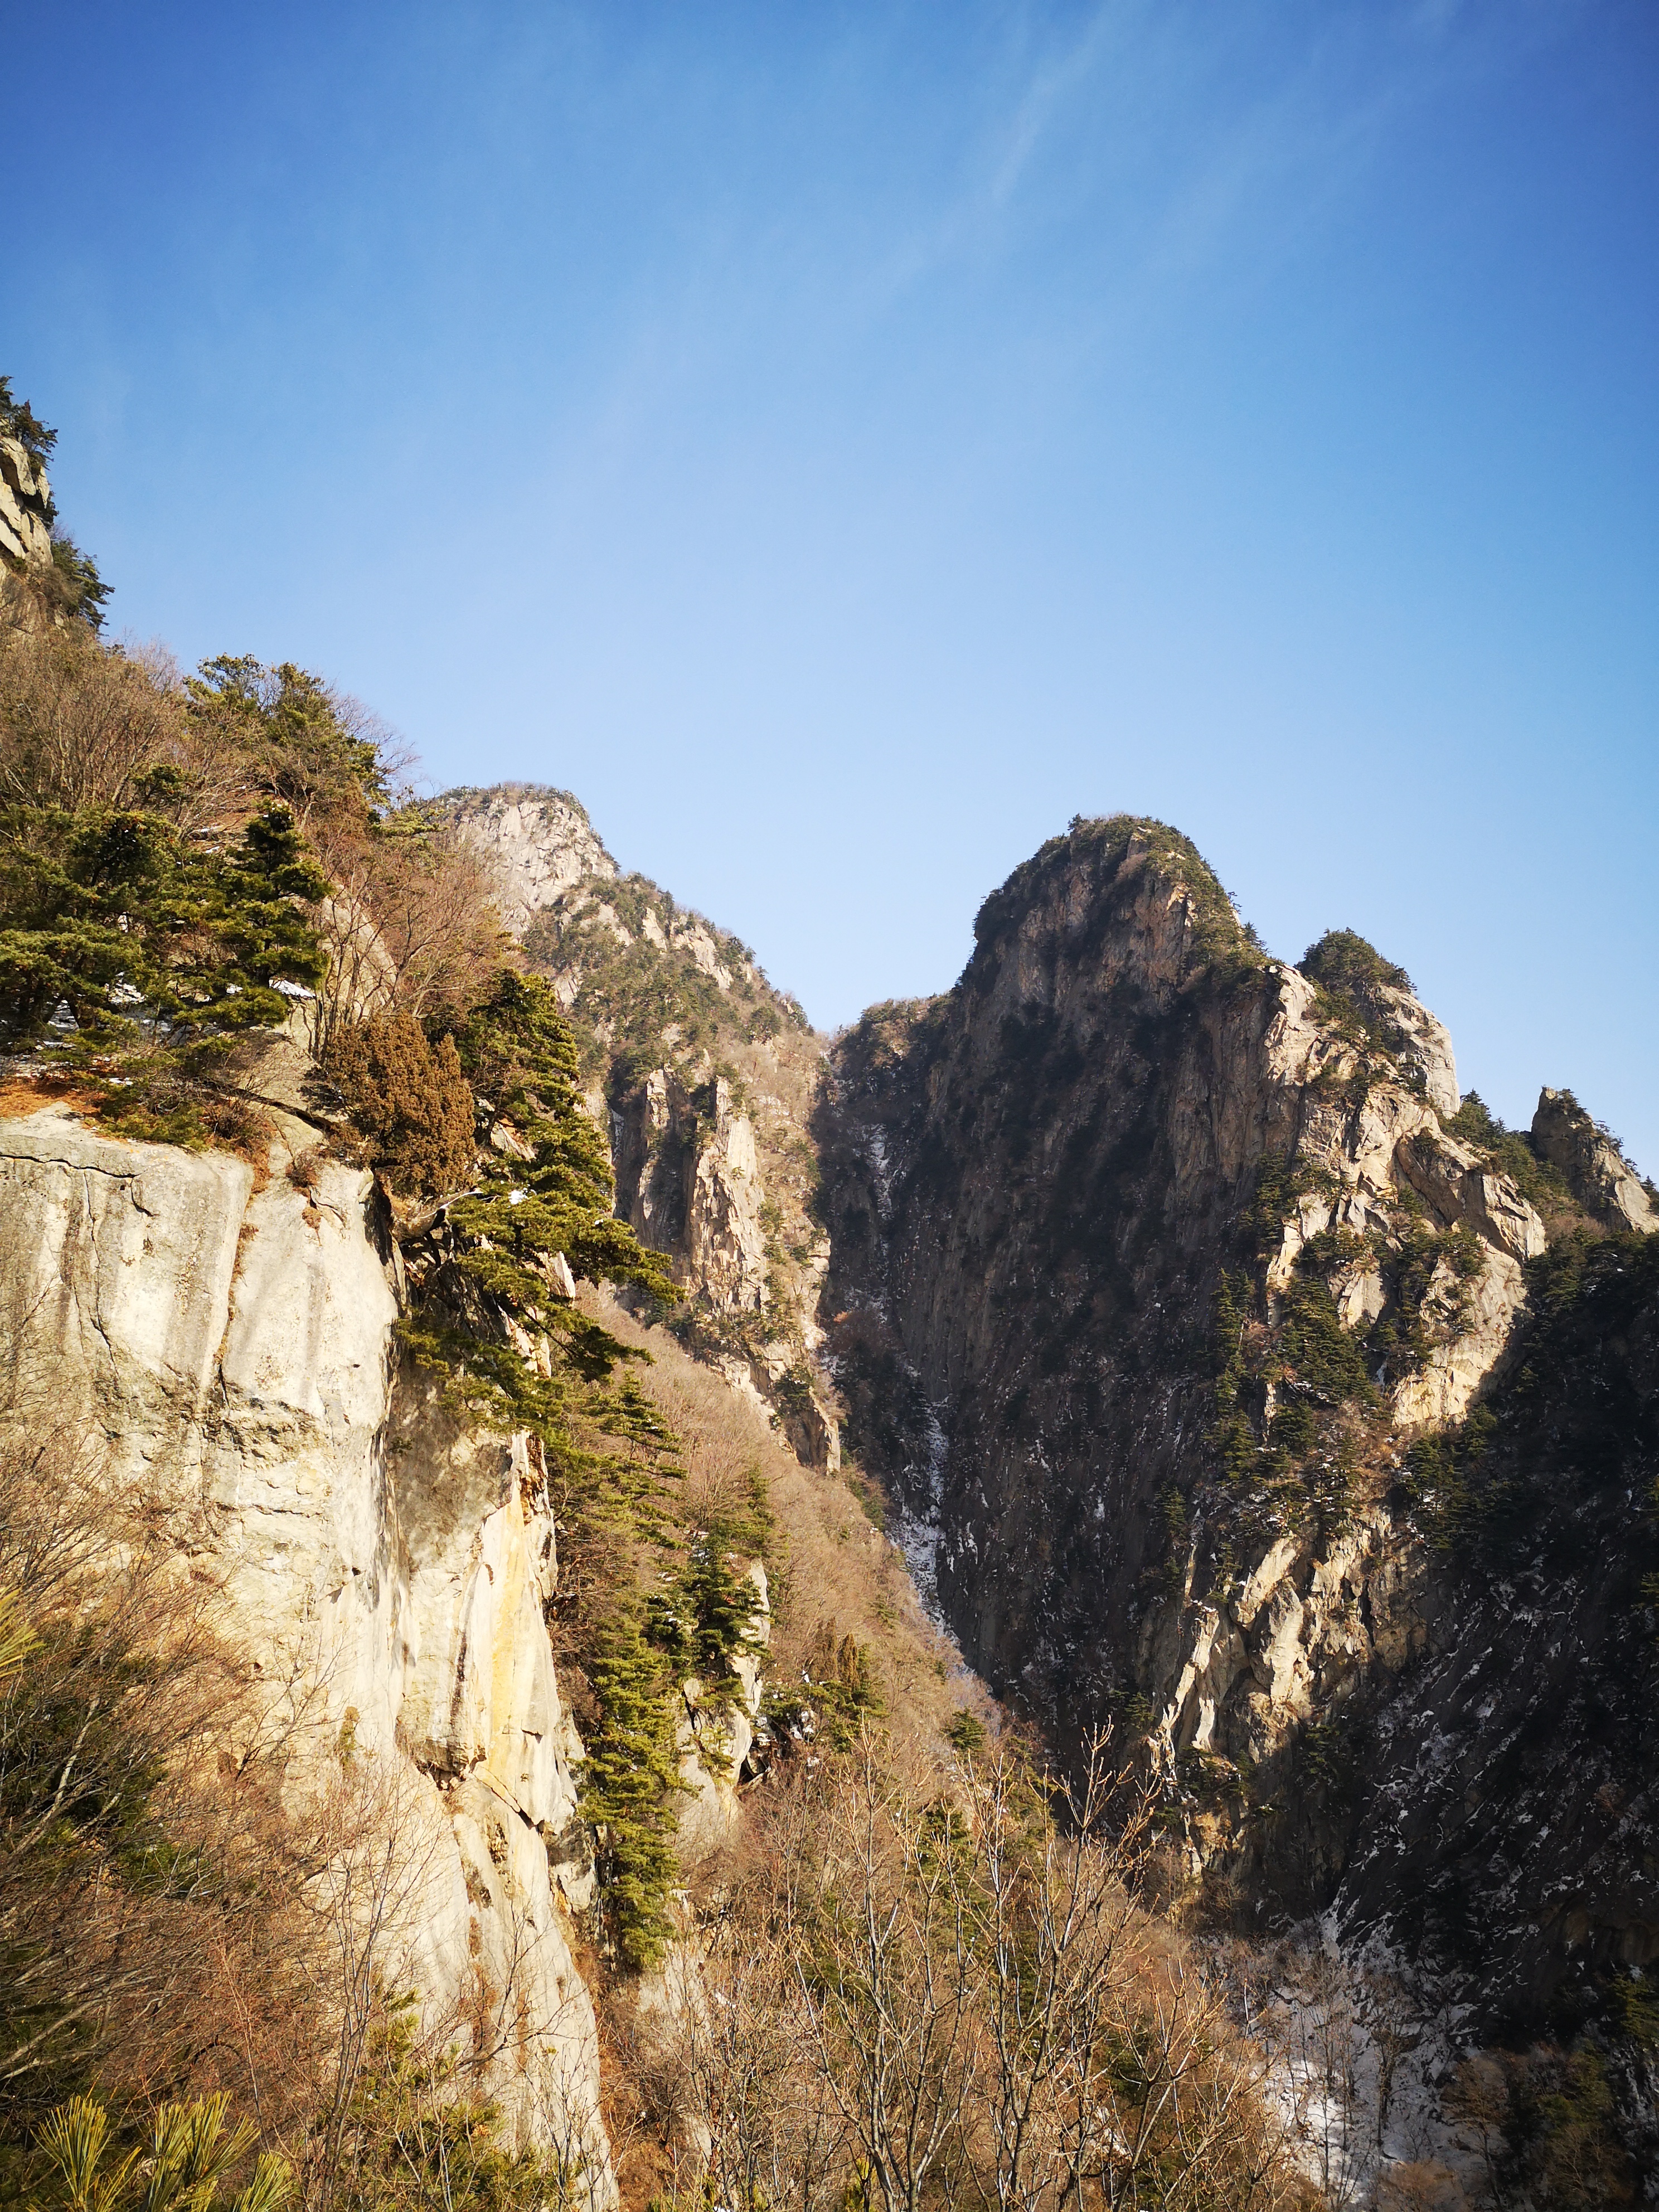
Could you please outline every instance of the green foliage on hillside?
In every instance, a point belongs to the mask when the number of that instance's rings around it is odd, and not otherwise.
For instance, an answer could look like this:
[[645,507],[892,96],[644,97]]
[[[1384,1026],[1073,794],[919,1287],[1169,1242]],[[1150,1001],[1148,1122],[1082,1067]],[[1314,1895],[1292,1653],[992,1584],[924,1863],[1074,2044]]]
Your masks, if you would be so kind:
[[470,1188],[447,1209],[454,1279],[486,1299],[489,1312],[562,1344],[568,1371],[545,1377],[495,1332],[471,1324],[477,1298],[440,1301],[404,1331],[417,1356],[450,1372],[459,1395],[512,1425],[527,1427],[556,1455],[571,1448],[572,1388],[605,1381],[627,1354],[616,1339],[568,1302],[558,1285],[555,1262],[562,1256],[574,1273],[632,1284],[659,1297],[674,1295],[663,1265],[611,1212],[612,1182],[605,1141],[580,1105],[574,1039],[545,980],[508,970],[464,1024],[455,1045],[459,1067],[513,1139],[514,1151],[484,1150],[472,1160]]
[[561,1251],[579,1275],[634,1285],[664,1300],[677,1295],[665,1266],[612,1212],[614,1190],[608,1146],[580,1102],[578,1052],[573,1030],[544,978],[504,970],[490,998],[471,1012],[456,1040],[468,1080],[531,1151],[527,1160],[486,1151],[477,1164],[474,1190],[453,1210],[451,1219],[473,1248],[462,1263],[467,1274],[520,1319],[544,1315],[548,1303],[544,1262]]
[[1302,973],[1338,998],[1344,998],[1370,1018],[1380,1020],[1386,1017],[1387,1003],[1382,994],[1389,988],[1414,996],[1413,980],[1404,968],[1389,961],[1361,934],[1348,929],[1330,930],[1308,949],[1299,966]]
[[331,2135],[314,2148],[308,2174],[314,2201],[343,2200],[346,2207],[376,2212],[556,2212],[560,2207],[591,2202],[582,2153],[560,2154],[519,2144],[494,2101],[482,2095],[453,2049],[436,2057],[416,2042],[411,2001],[388,2004],[373,2026],[361,2069]]
[[1509,1176],[1524,1197],[1542,1213],[1579,1211],[1562,1171],[1534,1150],[1528,1133],[1510,1128],[1490,1112],[1477,1091],[1464,1094],[1458,1112],[1445,1124],[1449,1133],[1481,1152],[1500,1171]]
[[94,557],[82,550],[67,532],[54,527],[52,537],[52,563],[50,568],[33,572],[33,579],[50,612],[84,623],[94,632],[101,629],[105,618],[105,606],[112,588],[104,580]]
[[28,403],[15,395],[9,377],[0,376],[0,437],[9,438],[22,445],[33,462],[43,463],[49,459],[57,443],[58,432],[37,418]]
[[[583,1814],[595,1830],[601,1923],[623,1970],[638,1972],[658,1957],[668,1935],[667,1898],[678,1875],[673,1847],[678,1789],[671,1705],[673,1680],[662,1648],[647,1638],[641,1583],[646,1560],[674,1538],[663,1509],[664,1488],[679,1477],[674,1437],[619,1367],[637,1356],[562,1294],[555,1261],[591,1279],[628,1282],[659,1297],[674,1295],[663,1265],[613,1213],[609,1152],[579,1101],[575,1039],[545,979],[507,969],[463,1024],[453,1048],[485,1122],[510,1134],[512,1150],[470,1152],[469,1189],[447,1207],[447,1258],[402,1332],[416,1360],[444,1374],[452,1400],[489,1424],[529,1431],[560,1501],[561,1551],[567,1581],[588,1560],[586,1611],[573,1626],[592,1705],[584,1719]],[[548,1346],[546,1370],[502,1332],[503,1321]]]
[[[96,564],[56,522],[56,501],[49,495],[44,503],[44,517],[52,535],[52,561],[49,567],[33,566],[27,571],[30,583],[50,617],[80,620],[94,632],[101,628],[111,587],[102,580]],[[20,443],[37,468],[43,466],[56,446],[58,433],[37,418],[28,404],[15,396],[9,378],[0,376],[0,437]]]
[[[1478,1242],[1464,1230],[1433,1232],[1405,1206],[1405,1223],[1391,1234],[1375,1224],[1362,1236],[1343,1226],[1327,1227],[1302,1243],[1289,1283],[1270,1298],[1266,1279],[1298,1203],[1308,1197],[1337,1195],[1327,1172],[1279,1154],[1264,1158],[1237,1231],[1241,1266],[1222,1272],[1210,1321],[1215,1409],[1209,1444],[1235,1515],[1258,1534],[1297,1526],[1310,1514],[1327,1535],[1341,1527],[1352,1509],[1363,1448],[1388,1419],[1381,1381],[1397,1382],[1468,1324],[1471,1285],[1484,1265]],[[1345,1326],[1338,1295],[1370,1275],[1383,1293],[1382,1309],[1368,1326]]]
[[[624,1091],[665,1060],[685,1060],[706,1052],[722,1070],[734,1039],[750,1043],[809,1025],[800,1007],[756,975],[747,946],[678,907],[672,898],[641,877],[635,875],[590,888],[579,905],[538,915],[525,936],[526,955],[538,967],[575,973],[578,987],[570,1013],[583,1041],[582,1073],[607,1076],[611,1091]],[[678,928],[688,923],[706,930],[731,980],[726,989],[702,967],[686,945],[672,941]]]
[[[1354,931],[1330,930],[1306,951],[1299,971],[1316,986],[1316,1008],[1322,1020],[1360,1051],[1360,1066],[1353,1084],[1357,1094],[1376,1070],[1376,1055],[1397,1063],[1412,1042],[1388,994],[1391,991],[1413,995],[1413,981],[1404,968],[1385,959],[1368,940]],[[1425,1079],[1414,1058],[1407,1057],[1402,1076],[1412,1087],[1420,1089]],[[1403,1072],[1396,1064],[1390,1071],[1398,1080]]]
[[89,1048],[111,1050],[161,1035],[235,1031],[283,1021],[289,1006],[276,984],[316,985],[325,961],[305,907],[326,888],[284,806],[267,806],[222,850],[191,838],[162,812],[89,807],[76,811],[16,805],[0,809],[0,1030],[15,1048],[40,1042],[60,1006]]
[[1617,2110],[1604,2054],[1586,2043],[1569,2051],[1545,2044],[1526,2052],[1484,2051],[1464,2062],[1447,2094],[1447,2108],[1471,2141],[1480,2145],[1486,2170],[1484,2199],[1492,2204],[1537,2207],[1542,2212],[1604,2212],[1639,2201],[1640,2177],[1635,2162],[1620,2140]]
[[819,1638],[799,1680],[769,1683],[765,1707],[769,1725],[779,1735],[822,1745],[830,1751],[848,1752],[860,1741],[870,1723],[880,1716],[884,1707],[868,1647],[853,1636],[826,1632]]
[[1659,1497],[1650,1469],[1659,1466],[1659,1421],[1639,1376],[1640,1345],[1659,1334],[1659,1238],[1630,1231],[1601,1237],[1582,1231],[1561,1239],[1527,1267],[1528,1307],[1504,1377],[1456,1430],[1414,1441],[1408,1455],[1408,1487],[1442,1544],[1477,1548],[1496,1558],[1518,1557],[1547,1523],[1557,1523],[1557,1540],[1571,1547],[1575,1540],[1570,1519],[1557,1510],[1571,1497],[1630,1496],[1629,1571],[1633,1602],[1642,1574],[1659,1568]]
[[392,773],[374,731],[323,678],[288,661],[268,667],[252,656],[221,655],[205,661],[183,687],[189,713],[214,748],[234,755],[241,771],[270,796],[288,806],[307,831],[342,820],[353,823],[388,806],[392,795]]
[[708,1516],[703,1526],[689,1531],[672,1571],[665,1574],[647,1606],[647,1634],[678,1675],[696,1675],[715,1702],[736,1683],[732,1660],[746,1650],[759,1650],[763,1643],[753,1629],[757,1601],[755,1586],[738,1561],[765,1557],[772,1533],[772,1519],[763,1482],[757,1474],[743,1506],[727,1504]]
[[1346,1404],[1370,1407],[1379,1403],[1378,1394],[1368,1371],[1364,1350],[1353,1334],[1343,1326],[1329,1285],[1316,1273],[1299,1272],[1285,1294],[1277,1347],[1285,1381],[1304,1395],[1303,1401],[1333,1411]]
[[587,1728],[580,1781],[583,1813],[594,1829],[602,1922],[618,1963],[627,1972],[641,1972],[656,1963],[672,1932],[666,1904],[678,1875],[675,1844],[678,1778],[672,1705],[673,1680],[660,1650],[647,1639],[638,1608],[619,1605],[604,1623],[586,1666],[599,1711],[599,1723]]

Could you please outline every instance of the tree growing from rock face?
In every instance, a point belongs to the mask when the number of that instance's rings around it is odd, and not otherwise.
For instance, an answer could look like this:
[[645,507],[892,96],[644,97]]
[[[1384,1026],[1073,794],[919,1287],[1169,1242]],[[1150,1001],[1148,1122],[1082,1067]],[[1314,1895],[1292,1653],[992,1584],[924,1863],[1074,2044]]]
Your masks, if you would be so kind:
[[395,1010],[430,1024],[442,1013],[453,1024],[489,993],[508,950],[492,897],[497,888],[495,867],[443,812],[415,799],[405,781],[410,757],[374,715],[313,673],[289,662],[269,667],[249,656],[222,656],[206,662],[182,690],[195,731],[210,749],[234,753],[257,788],[290,808],[328,877],[328,896],[317,921],[329,954],[328,975],[312,1006],[312,1048],[325,1056],[338,1031]]
[[398,1012],[376,1014],[337,1033],[322,1065],[338,1089],[350,1118],[368,1143],[372,1161],[398,1192],[411,1196],[453,1192],[465,1183],[475,1157],[472,1096],[463,1075],[453,1038],[446,1035],[432,1046],[411,1015]]
[[204,744],[239,757],[253,787],[289,807],[304,830],[367,822],[392,804],[394,778],[401,763],[389,745],[390,733],[370,714],[313,673],[286,661],[270,668],[249,656],[222,655],[205,661],[182,685],[182,701]]
[[325,889],[286,810],[275,806],[256,814],[228,851],[202,854],[165,818],[143,810],[83,810],[70,816],[26,806],[0,820],[4,865],[0,878],[0,1023],[19,1043],[34,1042],[56,1008],[64,1007],[92,1042],[109,1047],[143,1035],[237,1031],[287,1018],[282,982],[306,988],[320,978],[325,963],[303,907]]
[[10,377],[0,376],[0,437],[9,438],[21,444],[31,459],[42,464],[50,458],[56,444],[58,433],[35,416],[28,402],[14,395]]
[[1369,1032],[1380,1038],[1387,1035],[1395,1018],[1388,994],[1390,991],[1411,994],[1414,989],[1409,974],[1401,967],[1387,960],[1369,941],[1355,931],[1343,929],[1328,931],[1306,951],[1299,965],[1302,974],[1351,1008]]

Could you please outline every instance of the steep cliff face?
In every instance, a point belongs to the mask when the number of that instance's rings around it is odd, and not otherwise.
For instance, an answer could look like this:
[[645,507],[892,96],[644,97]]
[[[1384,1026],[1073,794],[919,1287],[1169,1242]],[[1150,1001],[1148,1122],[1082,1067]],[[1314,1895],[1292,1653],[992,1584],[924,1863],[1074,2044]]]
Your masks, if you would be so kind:
[[818,1304],[830,1248],[811,1207],[817,1172],[806,1129],[823,1051],[795,1003],[771,988],[747,948],[639,876],[623,877],[569,795],[513,786],[448,795],[458,818],[502,870],[501,911],[535,964],[550,977],[582,1042],[590,1109],[608,1127],[617,1182],[617,1210],[650,1248],[667,1255],[689,1297],[685,1327],[702,1356],[770,1410],[804,1459],[825,1469],[839,1463],[838,1425],[815,1380]]
[[428,2021],[485,2057],[489,2083],[522,2136],[583,2156],[595,2203],[612,2194],[599,2100],[596,2023],[566,1935],[591,1893],[572,1774],[581,1748],[562,1707],[542,1609],[557,1573],[553,1512],[521,1439],[458,1430],[417,1376],[394,1376],[392,1330],[398,1306],[371,1231],[368,1176],[313,1157],[297,1184],[285,1171],[295,1155],[279,1138],[268,1175],[227,1156],[108,1139],[57,1107],[0,1123],[0,1215],[13,1415],[99,1440],[112,1484],[141,1481],[201,1509],[201,1571],[221,1580],[228,1629],[296,1734],[295,1789],[360,1778],[379,1820],[393,1824],[386,1984],[416,1988]]
[[1646,1233],[1659,1228],[1659,1212],[1650,1191],[1624,1158],[1616,1141],[1596,1124],[1570,1092],[1545,1088],[1540,1093],[1530,1133],[1539,1153],[1561,1170],[1573,1194],[1594,1218],[1612,1230],[1632,1229]]
[[0,435],[0,625],[37,632],[47,628],[50,620],[40,592],[30,586],[50,573],[53,556],[52,537],[52,501],[46,467],[17,437]]
[[[1421,1069],[1370,1048],[1302,976],[1250,945],[1197,856],[1153,833],[1106,824],[1058,842],[987,905],[974,961],[947,1000],[871,1015],[839,1048],[825,1136],[833,1158],[834,1301],[848,1309],[848,1382],[856,1398],[872,1318],[885,1323],[947,1439],[938,1480],[941,1596],[971,1656],[1050,1711],[1131,1682],[1153,1617],[1168,1613],[1165,1567],[1190,1549],[1188,1517],[1212,1463],[1217,1299],[1224,1272],[1261,1256],[1266,1327],[1312,1274],[1350,1328],[1364,1327],[1388,1400],[1407,1428],[1459,1413],[1500,1349],[1522,1295],[1522,1261],[1544,1244],[1541,1222],[1510,1181],[1443,1131]],[[1257,1515],[1270,1538],[1241,1569],[1296,1541],[1307,1510],[1278,1468]],[[1270,1430],[1287,1381],[1253,1377],[1256,1435]],[[1407,1277],[1405,1245],[1418,1231],[1436,1241]],[[1165,1498],[1174,1489],[1182,1514],[1172,1551]],[[916,1453],[896,1479],[912,1485],[928,1455]]]
[[1382,963],[1364,989],[1326,988],[1259,948],[1191,846],[1157,823],[1076,823],[986,902],[969,969],[943,1000],[875,1011],[837,1045],[819,1125],[834,1243],[826,1308],[854,1448],[884,1469],[969,1660],[1066,1743],[1108,1717],[1149,1736],[1162,1759],[1192,1871],[1243,1896],[1301,1911],[1325,1904],[1352,1851],[1375,1852],[1363,1758],[1370,1716],[1441,1652],[1467,1611],[1466,1565],[1446,1563],[1446,1505],[1413,1448],[1459,1421],[1502,1376],[1547,1232],[1539,1212],[1458,1100],[1449,1039]]
[[1626,1232],[1565,1244],[1537,1274],[1533,1306],[1477,1428],[1446,1452],[1440,1474],[1454,1510],[1421,1577],[1426,1650],[1354,1746],[1355,1845],[1337,1900],[1339,1923],[1357,1946],[1375,1934],[1437,1970],[1486,2033],[1522,2037],[1542,2023],[1559,2035],[1608,2010],[1620,2025],[1633,1970],[1650,1975],[1659,1959],[1659,1861],[1654,1856],[1659,1742],[1659,1240]]
[[52,562],[51,522],[52,505],[50,489],[44,466],[32,457],[24,445],[14,437],[0,437],[0,551],[19,563],[39,566]]

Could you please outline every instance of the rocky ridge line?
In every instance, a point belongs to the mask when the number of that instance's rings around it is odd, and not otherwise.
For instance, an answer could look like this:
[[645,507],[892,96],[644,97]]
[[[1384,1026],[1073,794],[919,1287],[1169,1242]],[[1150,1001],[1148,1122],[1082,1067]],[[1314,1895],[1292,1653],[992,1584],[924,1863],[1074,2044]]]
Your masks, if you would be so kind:
[[828,1470],[840,1465],[839,1425],[816,1368],[823,1336],[817,1314],[830,1247],[812,1207],[817,1172],[806,1129],[823,1049],[793,1002],[770,987],[747,949],[640,876],[624,877],[573,798],[546,787],[514,785],[447,794],[444,802],[501,871],[501,911],[535,966],[549,976],[582,1042],[588,1107],[610,1135],[620,1213],[648,1247],[666,1255],[689,1299],[684,1330],[699,1353],[772,1416],[805,1463]]
[[[1188,1875],[1217,1896],[1299,1913],[1323,1906],[1364,1836],[1364,1734],[1383,1701],[1445,1635],[1461,1602],[1433,1533],[1448,1504],[1413,1474],[1413,1441],[1444,1434],[1502,1383],[1548,1234],[1543,1217],[1490,1144],[1465,1133],[1449,1037],[1412,994],[1385,984],[1365,1006],[1340,1000],[1255,944],[1195,852],[1161,824],[1075,823],[987,902],[963,980],[940,1000],[875,1010],[836,1046],[819,1122],[834,1240],[828,1304],[854,1449],[882,1469],[908,1516],[932,1529],[941,1605],[971,1664],[1064,1745],[1107,1718],[1146,1735],[1164,1767]],[[1634,1176],[1599,1159],[1578,1176],[1628,1194]],[[1535,1957],[1515,1985],[1540,1997],[1556,1966]],[[1587,1218],[1560,1184],[1549,1200],[1557,1224]]]

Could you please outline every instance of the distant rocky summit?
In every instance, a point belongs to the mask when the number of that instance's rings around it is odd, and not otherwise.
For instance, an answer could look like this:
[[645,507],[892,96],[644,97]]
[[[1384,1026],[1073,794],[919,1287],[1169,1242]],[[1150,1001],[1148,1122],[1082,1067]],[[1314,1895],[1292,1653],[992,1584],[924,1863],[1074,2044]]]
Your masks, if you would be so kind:
[[728,1379],[767,1407],[805,1459],[826,1469],[840,1464],[839,1430],[816,1358],[823,1337],[817,1314],[830,1243],[812,1208],[817,1174],[807,1127],[824,1049],[796,1003],[769,984],[747,948],[640,876],[623,876],[570,793],[514,784],[485,792],[451,792],[442,804],[501,870],[502,917],[552,985],[581,1037],[590,1109],[609,1131],[620,1212],[649,1248],[667,1255],[690,1301],[684,1334]]
[[1650,1231],[1659,1228],[1659,1212],[1650,1190],[1624,1157],[1615,1139],[1581,1107],[1571,1091],[1542,1090],[1531,1127],[1531,1141],[1539,1156],[1561,1171],[1574,1198],[1604,1227]]
[[[1451,1038],[1403,974],[1351,931],[1332,932],[1294,966],[1261,948],[1189,842],[1152,821],[1078,822],[987,900],[963,979],[941,999],[876,1008],[825,1050],[738,944],[615,865],[569,795],[507,787],[450,801],[508,873],[502,906],[576,1021],[617,1171],[618,1207],[690,1293],[686,1340],[761,1398],[808,1461],[830,1465],[843,1448],[883,1485],[908,1557],[975,1668],[1064,1747],[1104,1723],[1145,1741],[1163,1770],[1189,1878],[1249,1914],[1335,1910],[1356,1942],[1387,1940],[1494,2023],[1592,2017],[1650,1958],[1659,1902],[1644,1837],[1654,1815],[1655,1419],[1645,1345],[1659,1218],[1651,1189],[1569,1092],[1545,1090],[1529,1132],[1508,1131],[1459,1086]],[[1499,1699],[1475,1695],[1474,1636],[1512,1649]],[[1567,1376],[1613,1410],[1582,1420]],[[1586,1316],[1618,1308],[1620,1323],[1591,1347]],[[1476,1790],[1479,1820],[1450,1815]]]
[[[1652,1192],[1568,1094],[1545,1091],[1529,1136],[1505,1131],[1459,1089],[1446,1030],[1362,939],[1335,932],[1294,968],[1260,947],[1191,845],[1160,824],[1121,818],[1074,823],[985,902],[966,972],[942,999],[875,1009],[834,1046],[817,1119],[832,1241],[828,1352],[847,1402],[846,1437],[927,1537],[943,1613],[992,1686],[1066,1743],[1109,1719],[1156,1753],[1192,1878],[1245,1911],[1337,1911],[1446,1974],[1462,2003],[1533,2022],[1615,2003],[1617,1976],[1659,1958],[1655,1610],[1659,1591]],[[1569,1375],[1605,1410],[1583,1419]]]

